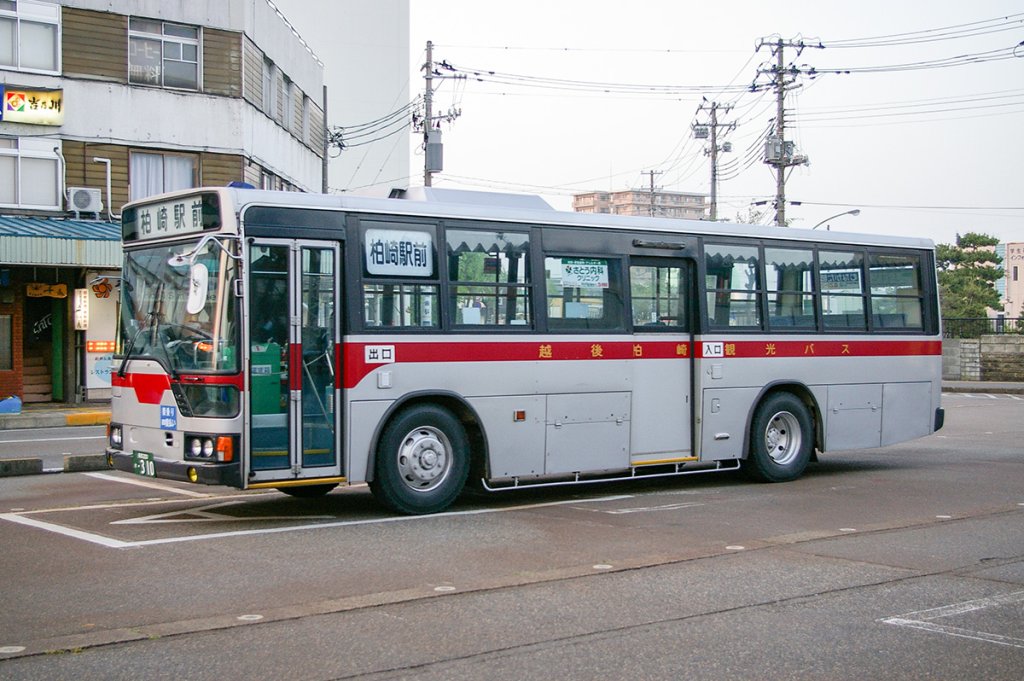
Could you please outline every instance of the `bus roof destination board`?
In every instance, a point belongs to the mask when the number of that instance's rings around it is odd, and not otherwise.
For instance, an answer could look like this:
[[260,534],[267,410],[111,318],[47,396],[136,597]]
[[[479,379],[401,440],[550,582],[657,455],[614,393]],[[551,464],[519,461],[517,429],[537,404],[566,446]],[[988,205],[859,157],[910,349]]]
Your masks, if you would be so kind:
[[138,206],[125,210],[122,219],[123,238],[125,242],[146,240],[183,235],[214,229],[220,226],[219,209],[219,199],[215,193],[184,196],[171,200]]

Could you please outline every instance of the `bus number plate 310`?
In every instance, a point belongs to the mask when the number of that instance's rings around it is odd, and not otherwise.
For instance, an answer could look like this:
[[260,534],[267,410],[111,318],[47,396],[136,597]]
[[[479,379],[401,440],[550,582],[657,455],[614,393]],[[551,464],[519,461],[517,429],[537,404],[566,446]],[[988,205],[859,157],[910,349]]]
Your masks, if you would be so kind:
[[155,464],[153,454],[145,452],[133,451],[132,457],[134,474],[151,477],[156,477]]

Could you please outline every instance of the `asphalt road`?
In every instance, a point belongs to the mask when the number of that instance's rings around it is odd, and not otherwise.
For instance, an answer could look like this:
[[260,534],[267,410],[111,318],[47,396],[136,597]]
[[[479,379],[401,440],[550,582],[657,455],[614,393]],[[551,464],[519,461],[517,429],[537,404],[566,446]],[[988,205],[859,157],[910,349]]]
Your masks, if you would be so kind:
[[25,458],[41,458],[44,470],[62,470],[64,466],[64,457],[68,455],[88,455],[103,454],[106,441],[106,426],[74,426],[68,427],[0,430],[0,459]]
[[828,454],[796,483],[757,485],[732,474],[466,498],[444,515],[406,519],[382,513],[364,488],[343,489],[311,503],[271,492],[249,493],[140,480],[116,472],[0,479],[0,677],[7,679],[271,678],[536,679],[1020,679],[1024,660],[1024,399],[946,395],[947,427],[932,437],[879,450]]

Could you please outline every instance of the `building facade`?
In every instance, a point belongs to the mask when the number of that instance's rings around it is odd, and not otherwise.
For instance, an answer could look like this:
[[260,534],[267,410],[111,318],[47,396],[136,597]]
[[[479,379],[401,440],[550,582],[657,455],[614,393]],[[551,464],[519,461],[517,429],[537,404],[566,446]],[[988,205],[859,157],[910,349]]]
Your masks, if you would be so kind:
[[270,0],[201,0],[194,2],[166,2],[159,0],[0,0],[0,379],[0,398],[15,394],[27,402],[101,399],[109,396],[120,262],[119,207],[128,201],[176,189],[241,182],[264,188],[321,192],[324,179],[323,65]]
[[997,289],[1003,302],[1003,312],[1006,318],[1017,319],[1024,317],[1024,242],[1000,243],[996,248],[996,252],[1002,259],[1002,267],[1004,271],[1004,276],[997,284]]
[[702,220],[707,217],[706,196],[702,194],[692,193],[632,189],[613,192],[591,192],[573,195],[573,207],[576,212],[681,218]]

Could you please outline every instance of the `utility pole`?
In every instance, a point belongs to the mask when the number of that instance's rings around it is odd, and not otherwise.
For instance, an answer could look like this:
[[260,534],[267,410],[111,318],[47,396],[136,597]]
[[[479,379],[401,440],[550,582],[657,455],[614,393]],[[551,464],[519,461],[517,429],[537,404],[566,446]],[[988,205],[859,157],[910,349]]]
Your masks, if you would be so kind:
[[[433,65],[432,42],[428,40],[426,44],[425,87],[424,104],[425,108],[424,131],[424,150],[425,155],[424,174],[424,187],[432,187],[432,175],[435,170],[440,170],[441,163],[431,164],[431,146],[433,134],[432,97],[433,88],[432,83],[434,69]],[[440,166],[434,169],[434,165]]]
[[711,179],[709,221],[717,221],[718,152],[731,152],[731,143],[718,144],[718,128],[724,128],[723,134],[735,129],[736,123],[718,123],[718,112],[728,113],[732,109],[732,105],[720,105],[716,102],[707,103],[706,99],[698,108],[697,112],[709,112],[710,121],[706,124],[698,124],[693,126],[694,137],[698,139],[710,139],[710,146],[703,151],[711,157]]
[[[798,77],[805,74],[815,76],[815,70],[811,67],[804,69],[795,65],[785,66],[784,50],[788,47],[797,50],[798,57],[805,47],[823,48],[822,45],[807,44],[803,41],[784,40],[780,37],[771,42],[762,38],[757,45],[758,52],[765,45],[769,45],[776,63],[769,67],[763,67],[758,70],[758,75],[771,75],[770,85],[776,92],[776,109],[775,132],[766,142],[764,162],[775,169],[776,177],[776,195],[775,199],[776,225],[786,226],[785,210],[786,206],[785,190],[786,171],[789,167],[806,164],[808,160],[806,155],[796,154],[795,144],[785,140],[785,96],[787,91],[800,87],[796,82]],[[755,82],[751,89],[756,90],[762,87]]]
[[[424,140],[424,186],[428,187],[432,186],[432,174],[443,170],[443,150],[440,127],[441,121],[451,123],[462,114],[460,109],[450,108],[446,113],[435,116],[433,112],[433,79],[458,79],[465,78],[465,74],[455,74],[456,69],[444,60],[439,63],[440,70],[434,65],[432,41],[426,41],[426,62],[423,68],[425,72],[424,117],[421,123],[414,113],[413,122],[417,128],[422,124]],[[446,74],[441,71],[453,72]]]
[[649,188],[650,204],[649,213],[652,217],[656,215],[655,202],[655,183],[654,185],[655,176],[662,174],[662,171],[649,170],[644,174],[649,174],[650,180]]

